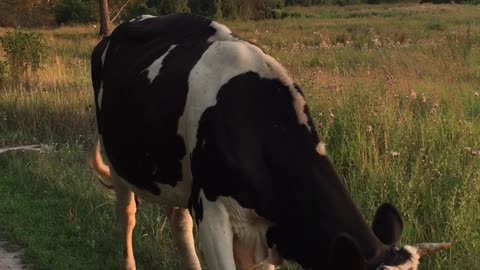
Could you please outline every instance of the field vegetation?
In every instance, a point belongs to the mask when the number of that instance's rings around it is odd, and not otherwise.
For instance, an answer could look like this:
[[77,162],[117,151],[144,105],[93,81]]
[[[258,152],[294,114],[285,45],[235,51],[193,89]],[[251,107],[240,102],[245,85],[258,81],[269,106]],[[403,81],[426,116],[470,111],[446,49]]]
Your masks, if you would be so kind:
[[[430,242],[453,242],[452,250],[422,260],[420,269],[476,270],[480,261],[480,6],[398,4],[392,5],[333,7],[292,7],[287,10],[300,15],[279,20],[245,21],[225,21],[234,32],[258,45],[281,62],[304,90],[319,132],[327,145],[327,151],[364,216],[370,221],[376,208],[383,202],[392,202],[403,213],[405,226],[402,243]],[[86,152],[95,139],[95,114],[90,78],[89,57],[93,47],[98,42],[97,31],[90,26],[73,26],[41,31],[49,47],[46,66],[30,77],[28,91],[23,82],[2,81],[0,92],[0,147],[43,143],[49,147],[45,152],[7,152],[0,155],[0,237],[25,248],[25,260],[37,269],[117,269],[121,256],[120,240],[115,235],[114,203],[86,167]],[[139,210],[134,243],[138,269],[180,269],[162,209],[145,203]],[[1,36],[9,29],[0,29]]]

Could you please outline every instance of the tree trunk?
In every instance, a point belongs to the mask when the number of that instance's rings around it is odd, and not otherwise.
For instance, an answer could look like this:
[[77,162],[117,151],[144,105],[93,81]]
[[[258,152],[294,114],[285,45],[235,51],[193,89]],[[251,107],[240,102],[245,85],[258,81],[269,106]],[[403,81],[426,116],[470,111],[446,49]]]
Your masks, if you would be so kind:
[[108,0],[99,0],[100,14],[100,33],[98,33],[102,36],[106,36],[110,34],[110,17],[108,5]]

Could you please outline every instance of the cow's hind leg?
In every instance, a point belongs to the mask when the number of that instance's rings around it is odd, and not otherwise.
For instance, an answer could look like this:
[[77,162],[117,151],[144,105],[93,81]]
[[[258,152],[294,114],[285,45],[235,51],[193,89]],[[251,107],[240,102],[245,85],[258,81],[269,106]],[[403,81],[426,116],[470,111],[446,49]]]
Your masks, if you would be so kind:
[[117,175],[113,175],[112,179],[114,182],[114,188],[116,193],[117,201],[117,214],[118,222],[121,228],[121,231],[124,243],[124,250],[123,254],[124,258],[124,269],[129,270],[135,270],[136,268],[133,250],[133,246],[132,241],[133,232],[136,222],[136,204],[133,192],[128,189],[128,188]]
[[169,210],[169,217],[172,233],[172,235],[178,250],[182,258],[185,269],[190,270],[201,270],[201,266],[198,258],[196,254],[193,235],[193,223],[192,219],[188,210],[183,208],[174,207]]
[[202,209],[201,214],[194,207],[194,213],[199,220],[198,229],[198,233],[201,247],[204,253],[208,266],[208,270],[236,270],[233,252],[233,233],[228,214],[222,202],[216,202],[208,201],[205,196],[200,196]]

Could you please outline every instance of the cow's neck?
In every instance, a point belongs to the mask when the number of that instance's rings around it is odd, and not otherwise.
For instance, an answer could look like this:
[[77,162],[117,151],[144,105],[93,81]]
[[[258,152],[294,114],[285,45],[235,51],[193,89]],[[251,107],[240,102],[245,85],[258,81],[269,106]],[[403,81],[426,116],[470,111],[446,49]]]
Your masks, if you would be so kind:
[[[357,242],[365,258],[370,259],[381,255],[384,251],[385,247],[373,233],[356,206],[352,199],[351,195],[346,189],[342,179],[339,178],[330,162],[326,156],[320,155],[318,160],[314,163],[317,167],[314,168],[313,177],[317,185],[316,187],[319,194],[326,194],[324,197],[318,196],[312,198],[316,203],[316,207],[320,213],[329,218],[326,220],[318,219],[314,219],[318,226],[326,221],[327,225],[333,225],[332,229],[326,228],[329,242],[340,233],[346,233],[353,237]],[[325,232],[318,231],[320,234]]]
[[267,157],[271,163],[274,179],[283,186],[276,188],[281,196],[279,203],[281,211],[277,217],[279,226],[271,230],[267,236],[271,245],[275,244],[282,255],[287,259],[301,263],[303,267],[316,269],[315,265],[328,259],[328,253],[333,242],[340,233],[347,233],[357,241],[360,249],[368,260],[381,256],[385,251],[385,247],[375,236],[361,215],[350,196],[342,181],[337,175],[332,165],[326,156],[319,154],[312,145],[312,141],[308,137],[308,130],[304,128],[291,134],[297,138],[281,145],[282,151],[272,150],[272,154]]

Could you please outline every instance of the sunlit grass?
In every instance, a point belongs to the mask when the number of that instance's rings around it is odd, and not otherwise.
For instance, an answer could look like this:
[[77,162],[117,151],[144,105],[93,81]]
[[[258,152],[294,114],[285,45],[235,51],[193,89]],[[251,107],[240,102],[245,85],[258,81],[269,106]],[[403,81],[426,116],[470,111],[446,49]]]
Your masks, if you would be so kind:
[[[304,90],[319,132],[326,143],[328,152],[364,215],[370,220],[377,206],[386,201],[394,203],[405,216],[405,231],[401,242],[448,241],[453,243],[452,250],[422,261],[422,269],[477,269],[480,262],[480,34],[480,7],[456,5],[402,5],[294,8],[288,11],[300,13],[303,17],[253,22],[226,22],[234,32],[258,45],[281,62]],[[27,83],[17,84],[15,90],[7,85],[0,88],[0,146],[39,143],[55,144],[55,152],[24,154],[16,153],[0,156],[0,198],[0,231],[10,239],[26,247],[27,258],[41,269],[94,269],[97,264],[99,268],[114,269],[122,251],[117,240],[113,240],[113,203],[98,189],[84,162],[85,150],[95,136],[94,109],[89,70],[89,54],[98,40],[91,26],[42,30],[51,48],[47,66]],[[164,217],[155,206],[141,209],[135,248],[140,269],[178,269],[178,261],[169,239]],[[37,225],[41,230],[30,229]],[[71,266],[77,264],[91,267]]]

